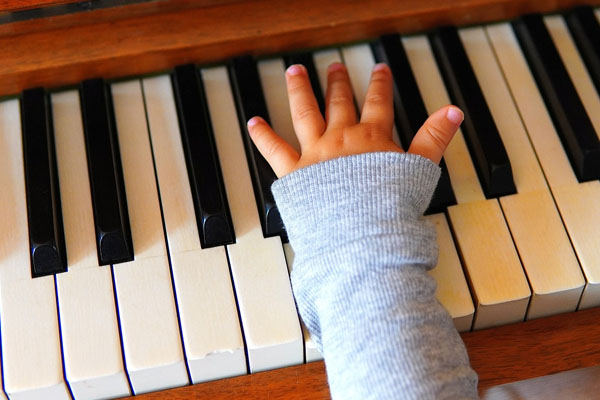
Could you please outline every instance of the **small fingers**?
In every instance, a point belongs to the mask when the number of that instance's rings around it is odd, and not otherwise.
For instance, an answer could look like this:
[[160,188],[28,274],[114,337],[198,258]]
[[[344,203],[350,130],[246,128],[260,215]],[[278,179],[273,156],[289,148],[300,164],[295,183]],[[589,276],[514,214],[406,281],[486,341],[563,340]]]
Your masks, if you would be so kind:
[[293,171],[294,167],[300,158],[299,154],[284,140],[274,132],[270,126],[261,117],[254,117],[249,120],[247,125],[250,136],[259,151],[267,161],[278,177],[281,177]]
[[315,141],[326,130],[325,122],[319,109],[305,66],[296,64],[289,67],[286,72],[286,78],[288,95],[294,128],[301,146],[303,147]]
[[345,127],[353,125],[357,123],[356,110],[347,70],[343,64],[339,63],[333,63],[328,68],[328,79],[326,95],[326,118],[328,127]]
[[460,109],[454,106],[447,106],[438,110],[430,116],[419,130],[413,139],[408,152],[428,158],[436,163],[439,163],[448,145],[464,119],[464,114]]
[[391,136],[394,119],[393,104],[393,79],[389,67],[385,64],[377,64],[373,69],[361,115],[361,123],[375,124],[384,132],[390,132]]

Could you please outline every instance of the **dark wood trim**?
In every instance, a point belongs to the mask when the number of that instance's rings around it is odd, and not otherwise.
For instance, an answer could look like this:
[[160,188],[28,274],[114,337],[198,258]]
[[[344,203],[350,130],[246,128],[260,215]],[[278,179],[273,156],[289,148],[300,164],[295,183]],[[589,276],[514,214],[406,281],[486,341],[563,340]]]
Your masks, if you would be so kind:
[[122,7],[118,16],[101,14],[110,10],[98,10],[78,17],[78,24],[70,26],[64,20],[60,23],[49,21],[31,32],[21,29],[0,31],[0,46],[3,50],[3,60],[0,64],[0,95],[16,94],[26,88],[41,86],[52,88],[76,83],[84,79],[95,77],[114,78],[150,73],[171,68],[177,64],[193,62],[203,64],[223,61],[237,55],[250,53],[257,55],[270,54],[297,49],[324,46],[372,38],[391,32],[412,33],[447,24],[464,25],[510,18],[532,11],[549,12],[584,3],[600,4],[600,0],[583,1],[579,0],[463,0],[449,2],[445,0],[373,0],[366,7],[364,2],[354,0],[338,1],[307,0],[298,2],[283,0],[227,1],[216,4],[215,0],[198,1],[199,6],[194,8],[189,0],[174,0],[170,5],[176,9],[165,13],[163,9],[150,10],[141,6],[161,3],[149,2]]
[[[495,328],[461,334],[467,348],[472,365],[479,375],[479,388],[481,393],[494,386],[548,375],[571,370],[600,365],[600,308],[597,308]],[[312,363],[233,378],[136,396],[140,400],[179,399],[293,399],[329,399],[329,394],[323,362]]]

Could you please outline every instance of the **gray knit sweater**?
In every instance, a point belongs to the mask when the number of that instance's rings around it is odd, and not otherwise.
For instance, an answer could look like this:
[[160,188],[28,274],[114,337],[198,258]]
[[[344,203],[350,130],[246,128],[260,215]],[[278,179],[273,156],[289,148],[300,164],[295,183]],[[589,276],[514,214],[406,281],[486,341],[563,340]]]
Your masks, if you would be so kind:
[[272,190],[296,255],[292,276],[292,284],[300,314],[324,356],[332,398],[337,399],[450,399],[477,398],[477,376],[470,366],[465,348],[448,314],[435,298],[435,281],[425,272],[436,264],[437,256],[435,229],[421,218],[431,198],[440,174],[439,169],[433,162],[419,156],[396,153],[368,153],[335,159],[298,170],[273,183]]

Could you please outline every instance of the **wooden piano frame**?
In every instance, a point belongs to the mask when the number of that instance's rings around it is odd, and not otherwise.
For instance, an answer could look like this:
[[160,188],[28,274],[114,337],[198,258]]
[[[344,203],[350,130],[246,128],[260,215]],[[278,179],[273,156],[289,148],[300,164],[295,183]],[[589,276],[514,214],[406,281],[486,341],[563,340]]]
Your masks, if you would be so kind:
[[[600,0],[585,1],[571,0],[407,0],[341,1],[305,0],[301,1],[265,0],[154,0],[94,10],[1,23],[0,31],[0,97],[15,95],[26,88],[41,86],[51,89],[75,84],[87,78],[100,77],[112,79],[156,73],[183,63],[209,64],[222,62],[241,54],[264,55],[370,39],[389,32],[413,33],[448,24],[461,26],[509,19],[530,12],[548,13],[582,4],[600,4]],[[497,328],[462,334],[473,366],[480,376],[480,391],[495,385],[600,364],[600,309],[591,309]],[[321,361],[308,364],[138,396],[143,400],[173,398],[320,399],[329,397],[324,365]],[[78,0],[9,0],[0,5],[0,20],[16,10],[44,7],[60,7]]]

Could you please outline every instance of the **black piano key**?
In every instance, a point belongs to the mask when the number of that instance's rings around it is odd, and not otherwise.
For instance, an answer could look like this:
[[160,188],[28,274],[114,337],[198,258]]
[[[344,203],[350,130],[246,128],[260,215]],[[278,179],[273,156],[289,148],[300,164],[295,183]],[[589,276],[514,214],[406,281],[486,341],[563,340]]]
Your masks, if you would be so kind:
[[133,246],[129,222],[127,204],[117,136],[112,99],[109,87],[100,79],[91,79],[83,82],[80,87],[81,102],[88,166],[99,262],[100,266],[134,260]]
[[516,193],[510,162],[494,121],[463,46],[457,31],[455,27],[445,27],[435,31],[429,37],[435,57],[450,95],[452,102],[463,110],[465,117],[462,126],[466,142],[487,199]]
[[194,65],[184,65],[176,67],[172,78],[178,114],[183,147],[193,199],[201,244],[204,248],[235,243],[235,237],[219,161],[201,73]]
[[536,14],[526,16],[512,22],[513,29],[557,130],[557,131],[579,181],[587,181],[600,178],[600,143],[588,116],[568,74],[541,16]]
[[596,17],[592,8],[588,6],[583,6],[573,9],[565,14],[565,19],[574,41],[585,64],[598,93],[600,93],[600,25]]
[[[394,80],[394,110],[395,122],[403,148],[407,151],[414,136],[429,116],[423,101],[399,35],[394,34],[381,37],[378,41],[371,43],[371,48],[377,63],[385,62],[390,67]],[[441,175],[431,202],[425,214],[435,213],[444,211],[447,207],[456,204],[456,202],[446,164],[442,158],[440,163]]]
[[288,239],[270,188],[276,177],[274,172],[249,137],[246,124],[249,119],[255,116],[259,116],[269,123],[270,121],[262,89],[259,75],[255,61],[249,56],[235,58],[230,65],[229,73],[236,104],[239,121],[247,156],[260,218],[264,236],[268,237],[280,235],[284,241]]
[[66,250],[56,161],[55,154],[54,135],[49,98],[41,87],[24,91],[21,100],[22,128],[24,165],[31,260],[32,277],[36,277],[63,272],[67,271]]
[[321,113],[325,117],[325,101],[322,88],[319,79],[318,74],[311,51],[302,53],[297,53],[288,55],[283,58],[287,67],[296,64],[302,64],[306,68],[312,88]]

